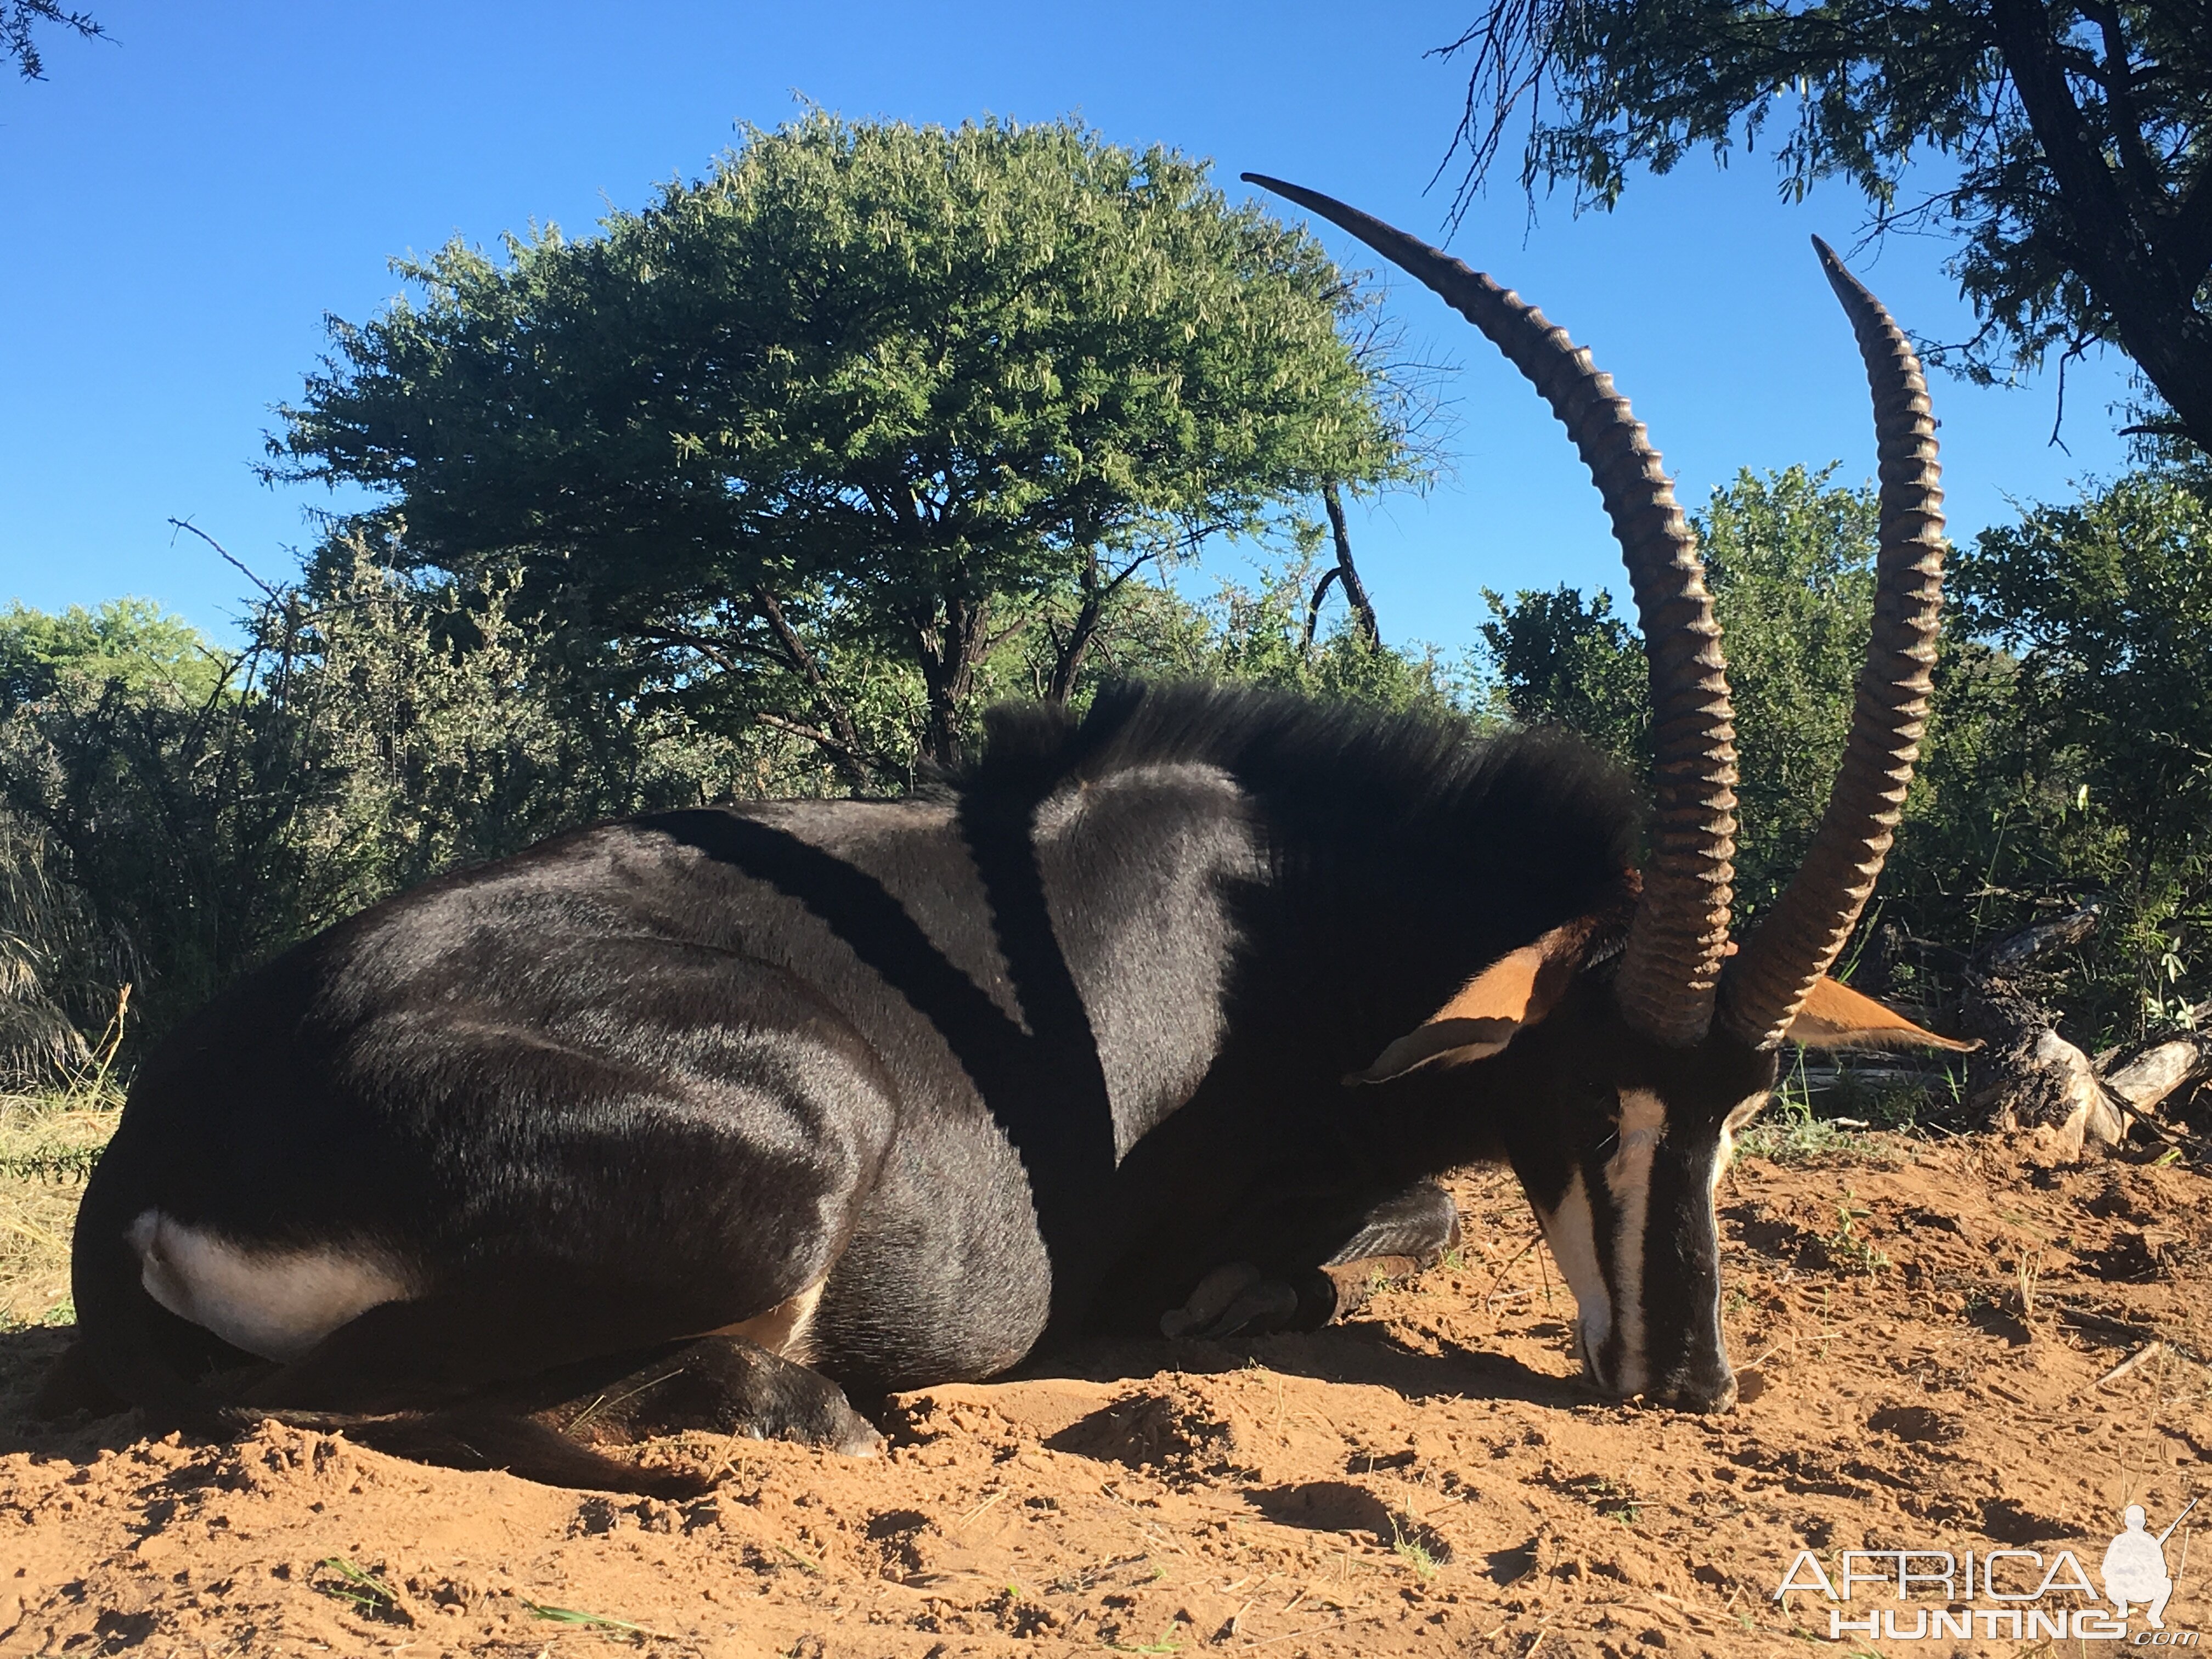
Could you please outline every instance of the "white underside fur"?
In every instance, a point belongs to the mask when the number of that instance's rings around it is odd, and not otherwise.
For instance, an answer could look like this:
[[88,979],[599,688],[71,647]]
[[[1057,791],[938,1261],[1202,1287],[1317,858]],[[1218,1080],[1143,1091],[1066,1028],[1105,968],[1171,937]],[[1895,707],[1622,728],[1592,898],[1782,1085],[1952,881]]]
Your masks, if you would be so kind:
[[392,1263],[373,1250],[330,1249],[302,1250],[248,1249],[149,1208],[132,1221],[125,1236],[142,1262],[142,1285],[158,1304],[246,1352],[270,1360],[289,1361],[306,1354],[325,1337],[374,1305],[408,1297],[410,1287]]

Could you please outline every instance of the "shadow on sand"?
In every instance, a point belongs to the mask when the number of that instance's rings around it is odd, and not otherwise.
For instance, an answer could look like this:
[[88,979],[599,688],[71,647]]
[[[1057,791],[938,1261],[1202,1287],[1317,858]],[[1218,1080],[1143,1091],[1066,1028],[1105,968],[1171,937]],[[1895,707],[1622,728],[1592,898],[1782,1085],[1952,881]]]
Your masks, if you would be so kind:
[[144,1437],[148,1427],[136,1411],[95,1419],[79,1417],[52,1424],[32,1419],[27,1408],[51,1369],[76,1336],[75,1328],[40,1326],[0,1330],[0,1455],[27,1452],[41,1457],[58,1457],[79,1463],[90,1462],[102,1450],[119,1449]]
[[1106,1382],[1147,1377],[1166,1370],[1207,1376],[1239,1370],[1253,1363],[1285,1374],[1336,1383],[1365,1384],[1385,1388],[1413,1401],[1447,1398],[1516,1401],[1558,1409],[1603,1402],[1603,1398],[1578,1378],[1543,1374],[1504,1354],[1446,1343],[1435,1353],[1408,1346],[1376,1322],[1356,1320],[1313,1332],[1281,1334],[1232,1342],[1123,1338],[1076,1340],[1039,1352],[996,1382],[1060,1377]]

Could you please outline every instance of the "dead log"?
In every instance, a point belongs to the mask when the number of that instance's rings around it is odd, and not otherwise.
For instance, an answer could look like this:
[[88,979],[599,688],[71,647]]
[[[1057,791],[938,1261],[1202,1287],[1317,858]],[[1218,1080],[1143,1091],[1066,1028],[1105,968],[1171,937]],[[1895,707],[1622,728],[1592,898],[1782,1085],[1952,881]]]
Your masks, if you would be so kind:
[[2157,1042],[2103,1073],[2103,1084],[2135,1111],[2151,1112],[2185,1085],[2212,1074],[2212,1036],[2195,1035]]
[[2028,927],[1988,946],[1973,959],[1971,969],[1984,975],[2008,977],[2053,951],[2078,944],[2095,932],[2106,908],[2102,901],[2092,901],[2057,918]]
[[1976,955],[1967,965],[1962,1015],[1968,1031],[1985,1045],[1970,1059],[1964,1103],[1973,1116],[1996,1128],[2040,1132],[2061,1161],[2077,1161],[2087,1147],[2117,1145],[2125,1139],[2130,1125],[2126,1107],[2105,1085],[2089,1056],[2057,1031],[2055,1018],[2017,988],[2011,977],[2050,952],[2077,944],[2094,932],[2104,908],[2094,902],[2067,915],[2008,935]]

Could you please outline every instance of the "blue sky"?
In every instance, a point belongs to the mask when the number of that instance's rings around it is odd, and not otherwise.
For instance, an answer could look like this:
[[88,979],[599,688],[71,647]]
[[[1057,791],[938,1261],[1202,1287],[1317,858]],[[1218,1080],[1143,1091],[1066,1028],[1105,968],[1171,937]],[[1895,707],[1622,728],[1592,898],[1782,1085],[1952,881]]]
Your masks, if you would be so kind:
[[[1226,188],[1247,168],[1304,181],[1437,240],[1450,181],[1425,195],[1464,96],[1459,70],[1423,56],[1463,26],[1468,4],[1404,3],[1358,17],[1341,5],[679,3],[489,5],[474,0],[390,0],[375,7],[90,0],[114,44],[47,39],[47,82],[0,82],[0,595],[46,609],[137,592],[224,633],[244,580],[165,519],[187,516],[264,574],[283,575],[324,494],[257,482],[263,434],[322,350],[324,313],[363,319],[398,290],[386,258],[552,219],[574,234],[612,206],[641,206],[657,180],[698,174],[741,120],[774,126],[804,97],[849,116],[950,123],[986,112],[1026,120],[1078,113],[1117,143],[1164,142],[1212,159]],[[1503,179],[1467,218],[1452,251],[1521,290],[1595,352],[1649,424],[1688,505],[1738,469],[1840,460],[1852,481],[1874,470],[1864,384],[1848,333],[1807,245],[1812,232],[1848,246],[1863,218],[1858,198],[1838,188],[1785,206],[1763,154],[1633,181],[1620,211],[1577,218],[1554,201],[1529,228],[1522,196]],[[1480,589],[1615,583],[1619,567],[1594,493],[1557,425],[1488,345],[1421,289],[1393,295],[1417,350],[1455,362],[1453,475],[1425,498],[1392,497],[1355,511],[1354,544],[1388,635],[1463,650],[1483,612]],[[2050,447],[2053,378],[2008,391],[1936,383],[1954,536],[2123,465],[2107,407],[2126,394],[2124,363],[2106,357],[2071,372],[2065,453]],[[1957,339],[1972,320],[1941,270],[1946,243],[1896,239],[1856,266],[1908,328]]]

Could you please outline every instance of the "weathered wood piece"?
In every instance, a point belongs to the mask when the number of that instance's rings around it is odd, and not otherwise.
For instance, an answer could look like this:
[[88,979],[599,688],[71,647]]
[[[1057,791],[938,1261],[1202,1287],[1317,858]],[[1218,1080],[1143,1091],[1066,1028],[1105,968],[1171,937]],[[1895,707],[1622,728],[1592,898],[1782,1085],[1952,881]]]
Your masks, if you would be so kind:
[[2094,902],[2064,915],[2009,935],[1982,951],[1968,965],[1964,1012],[1966,1026],[1986,1045],[1970,1060],[1965,1104],[1981,1121],[2004,1129],[2048,1130],[2054,1153],[2063,1161],[2078,1161],[2087,1147],[2115,1146],[2126,1138],[2130,1121],[2123,1104],[2107,1091],[2089,1056],[2057,1031],[2053,1017],[2017,988],[2010,977],[2054,951],[2067,948],[2091,936],[2101,919],[2103,906]]

